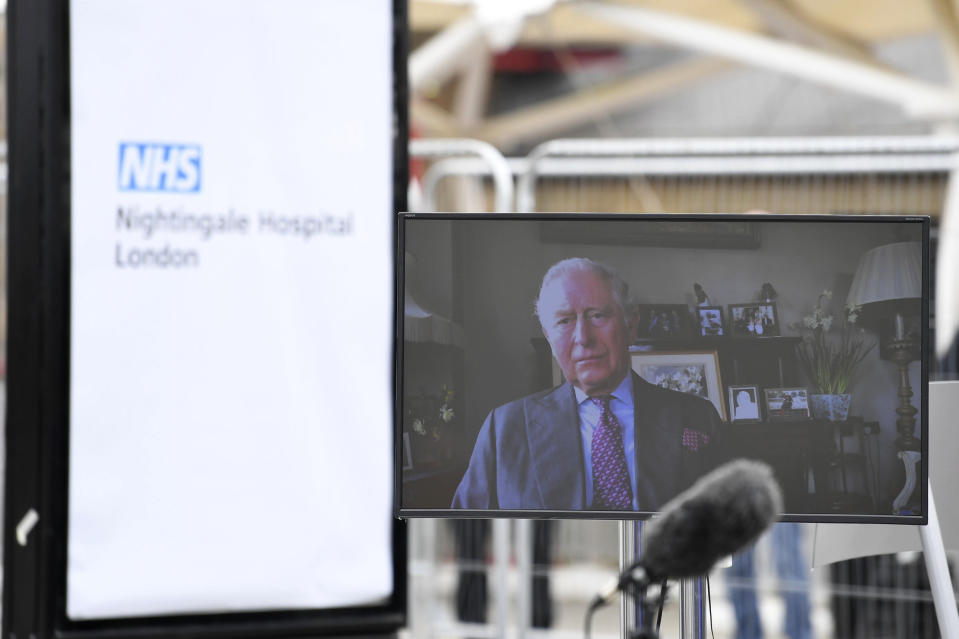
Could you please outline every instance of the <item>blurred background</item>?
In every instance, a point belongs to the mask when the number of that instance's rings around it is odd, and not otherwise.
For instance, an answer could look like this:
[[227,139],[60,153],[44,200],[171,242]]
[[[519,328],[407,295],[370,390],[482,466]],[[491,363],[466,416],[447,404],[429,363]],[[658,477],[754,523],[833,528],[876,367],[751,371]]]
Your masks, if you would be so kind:
[[[627,0],[600,2],[463,2],[415,0],[409,3],[410,40],[411,211],[524,211],[878,214],[931,215],[933,262],[940,247],[950,250],[950,177],[959,140],[955,137],[959,102],[959,24],[953,1]],[[616,569],[622,533],[617,522],[410,521],[411,637],[581,636],[583,614],[589,600]],[[887,554],[823,565],[823,547],[835,544],[827,525],[781,524],[728,568],[718,568],[710,578],[712,627],[716,637],[939,637],[923,563],[918,552]],[[418,291],[411,322],[430,327],[406,337],[447,362],[447,370],[434,373],[437,386],[456,378],[462,328],[461,304],[442,271],[424,275],[428,258],[407,252],[407,265],[432,282]],[[930,380],[957,379],[955,344],[931,359]],[[618,636],[620,611],[614,606],[595,617],[595,635]],[[664,616],[664,636],[679,636],[675,592]],[[845,454],[862,457],[867,451],[849,437]],[[880,430],[894,431],[895,413],[880,418]]]

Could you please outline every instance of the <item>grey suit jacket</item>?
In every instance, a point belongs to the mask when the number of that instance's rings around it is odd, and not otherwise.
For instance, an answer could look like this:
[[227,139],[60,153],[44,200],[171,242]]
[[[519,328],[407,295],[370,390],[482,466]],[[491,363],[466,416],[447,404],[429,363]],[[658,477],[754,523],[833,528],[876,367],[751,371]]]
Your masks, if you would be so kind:
[[[498,407],[489,414],[479,433],[468,468],[453,497],[452,507],[482,510],[546,510],[575,511],[587,509],[584,464],[577,407],[573,387],[567,383],[553,389],[531,395]],[[712,404],[701,398],[651,385],[633,373],[637,475],[634,490],[641,511],[654,511],[720,462],[720,418]]]

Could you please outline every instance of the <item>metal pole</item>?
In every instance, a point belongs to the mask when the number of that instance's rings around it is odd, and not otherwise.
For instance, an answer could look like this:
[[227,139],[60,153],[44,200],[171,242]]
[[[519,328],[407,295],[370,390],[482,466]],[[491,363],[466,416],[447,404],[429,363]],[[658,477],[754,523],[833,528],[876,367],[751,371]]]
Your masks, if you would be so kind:
[[[619,543],[620,547],[619,560],[619,570],[620,574],[632,565],[641,556],[642,540],[642,522],[629,520],[624,520],[619,523]],[[639,619],[639,612],[636,603],[625,593],[620,594],[620,631],[621,639],[628,639],[631,633],[637,626]]]
[[517,590],[517,639],[524,639],[531,625],[532,617],[532,578],[533,574],[532,555],[532,521],[527,519],[516,519],[515,523],[514,538],[514,550],[516,557],[518,585]]
[[495,579],[496,636],[502,638],[506,636],[509,603],[508,582],[509,558],[510,551],[509,542],[509,529],[510,521],[506,519],[496,519],[492,521],[495,574]]
[[420,623],[415,624],[413,630],[424,633],[420,636],[429,636],[433,634],[433,625],[438,616],[434,603],[439,599],[436,590],[437,556],[436,552],[437,542],[437,519],[419,519],[411,521],[411,530],[415,533],[412,537],[414,543],[419,536],[419,547],[416,555],[421,558],[418,563],[422,570],[414,572],[413,577],[421,586],[417,590],[422,602],[413,601],[413,605],[421,604],[424,618]]
[[703,578],[697,578],[680,580],[680,639],[701,639],[705,636],[704,631],[704,611]]

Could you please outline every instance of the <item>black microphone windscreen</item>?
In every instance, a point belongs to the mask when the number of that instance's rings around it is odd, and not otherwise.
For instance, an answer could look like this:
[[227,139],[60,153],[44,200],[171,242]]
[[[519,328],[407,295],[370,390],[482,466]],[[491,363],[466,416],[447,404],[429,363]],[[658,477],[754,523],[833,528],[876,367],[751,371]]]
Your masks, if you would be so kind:
[[737,460],[723,465],[699,479],[695,484],[665,505],[660,516],[652,519],[644,528],[645,550],[639,562],[655,581],[670,578],[686,578],[706,575],[717,560],[734,553],[757,539],[782,511],[782,497],[770,467],[759,461]]

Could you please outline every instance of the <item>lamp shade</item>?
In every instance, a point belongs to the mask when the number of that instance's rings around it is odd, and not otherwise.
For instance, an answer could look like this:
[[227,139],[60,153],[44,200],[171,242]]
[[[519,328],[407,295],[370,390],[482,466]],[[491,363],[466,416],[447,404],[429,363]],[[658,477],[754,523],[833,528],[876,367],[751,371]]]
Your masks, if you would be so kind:
[[[425,308],[417,302],[408,288],[404,291],[404,339],[411,342],[425,342],[446,345],[462,346],[463,334],[462,327],[448,319]],[[408,250],[405,255],[406,273],[412,273],[416,263],[415,258]]]
[[922,257],[921,244],[917,242],[900,242],[877,247],[868,251],[861,256],[847,298],[847,304],[864,305],[876,303],[920,298],[922,293]]
[[425,309],[413,298],[409,291],[405,291],[404,305],[404,339],[411,342],[427,342],[445,345],[462,346],[463,340],[463,331],[460,325]]

